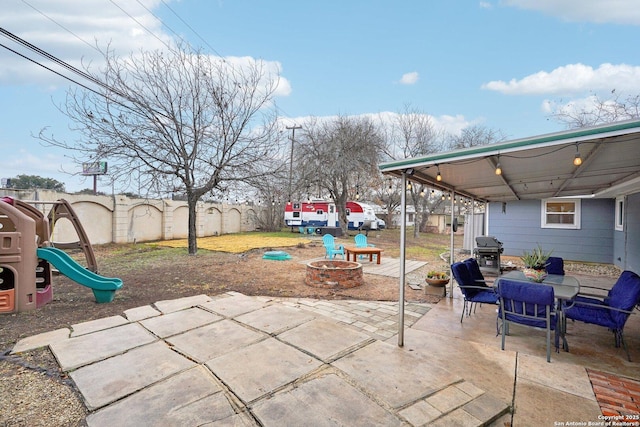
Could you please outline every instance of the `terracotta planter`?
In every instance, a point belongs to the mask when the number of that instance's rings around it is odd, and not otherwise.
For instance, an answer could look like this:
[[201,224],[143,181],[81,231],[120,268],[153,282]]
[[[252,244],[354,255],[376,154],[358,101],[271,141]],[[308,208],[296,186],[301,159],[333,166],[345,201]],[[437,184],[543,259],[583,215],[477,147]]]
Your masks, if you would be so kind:
[[442,287],[448,284],[450,279],[434,279],[426,278],[425,281],[431,286],[438,287]]

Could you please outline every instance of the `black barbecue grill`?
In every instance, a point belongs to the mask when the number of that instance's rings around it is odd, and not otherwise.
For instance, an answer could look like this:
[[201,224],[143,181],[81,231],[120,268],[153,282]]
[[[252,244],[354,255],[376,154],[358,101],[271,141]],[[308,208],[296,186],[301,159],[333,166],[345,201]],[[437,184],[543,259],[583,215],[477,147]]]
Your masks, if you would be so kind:
[[502,243],[492,236],[478,236],[476,239],[476,247],[474,250],[474,254],[481,270],[497,274],[500,274],[500,255],[503,251]]

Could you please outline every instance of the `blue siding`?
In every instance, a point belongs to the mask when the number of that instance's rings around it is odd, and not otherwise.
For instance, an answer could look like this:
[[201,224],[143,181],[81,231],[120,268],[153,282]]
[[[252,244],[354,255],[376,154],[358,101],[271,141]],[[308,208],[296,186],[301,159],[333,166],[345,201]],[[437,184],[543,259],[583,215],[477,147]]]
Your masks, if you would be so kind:
[[503,212],[503,203],[489,203],[489,230],[487,234],[494,236],[503,243],[504,255],[520,256],[524,250],[529,250],[539,244],[546,250],[553,250],[553,255],[561,257],[567,260],[606,263],[613,263],[614,255],[614,214],[615,204],[613,199],[583,199],[581,203],[581,230],[570,230],[541,228],[541,202],[537,200],[516,201],[507,203]]
[[640,272],[640,192],[627,197],[625,204],[625,232],[626,236],[621,236],[625,243],[626,251],[626,260],[624,255],[621,256],[623,264],[619,265],[624,269],[633,271],[637,273]]

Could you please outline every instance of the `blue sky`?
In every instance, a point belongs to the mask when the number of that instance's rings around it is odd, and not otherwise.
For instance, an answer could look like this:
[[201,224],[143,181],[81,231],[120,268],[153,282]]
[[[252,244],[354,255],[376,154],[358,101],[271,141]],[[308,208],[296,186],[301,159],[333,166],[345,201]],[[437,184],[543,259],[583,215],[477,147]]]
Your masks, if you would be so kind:
[[[571,102],[581,106],[593,93],[606,99],[614,88],[618,94],[640,94],[640,61],[637,43],[640,38],[640,11],[635,0],[497,0],[493,1],[451,0],[334,0],[312,1],[271,0],[3,0],[0,27],[80,68],[80,60],[98,60],[91,44],[109,44],[124,56],[143,47],[156,50],[179,36],[210,54],[265,61],[279,69],[283,82],[277,101],[281,114],[299,123],[309,116],[352,115],[401,112],[407,104],[431,116],[435,125],[454,134],[464,127],[476,124],[499,130],[510,139],[564,130],[562,125],[548,118],[548,102],[562,105]],[[71,140],[70,124],[54,105],[63,101],[69,83],[0,46],[0,149],[2,153],[1,178],[31,173],[64,181],[69,192],[93,186],[91,181],[64,173],[78,171],[61,150],[45,147],[31,135],[46,127],[57,136]],[[0,35],[0,44],[43,62],[41,58]]]

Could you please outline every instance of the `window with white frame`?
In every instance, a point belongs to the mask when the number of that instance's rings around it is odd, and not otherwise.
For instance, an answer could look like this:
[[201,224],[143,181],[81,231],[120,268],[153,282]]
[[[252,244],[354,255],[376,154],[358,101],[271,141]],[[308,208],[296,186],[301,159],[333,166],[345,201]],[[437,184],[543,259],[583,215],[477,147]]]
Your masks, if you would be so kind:
[[542,200],[542,209],[541,228],[580,229],[581,225],[580,207],[581,207],[580,199],[549,199],[545,200]]
[[615,230],[620,231],[624,231],[624,202],[625,198],[623,197],[616,198],[615,215]]

